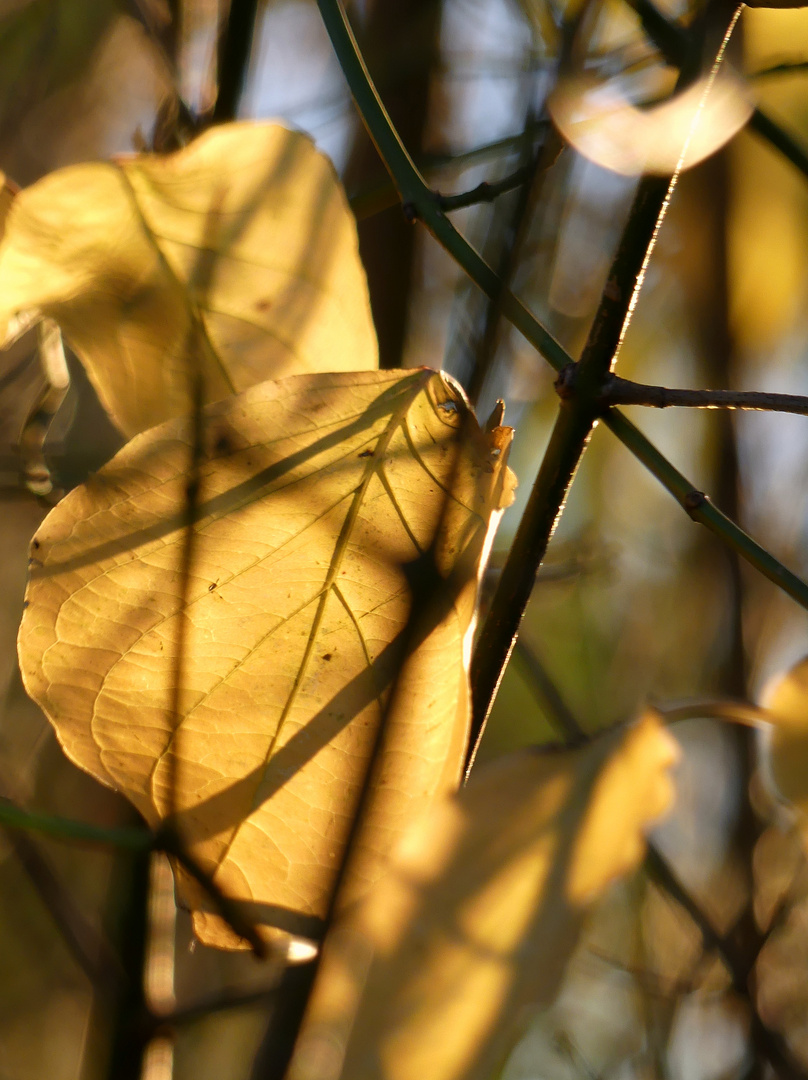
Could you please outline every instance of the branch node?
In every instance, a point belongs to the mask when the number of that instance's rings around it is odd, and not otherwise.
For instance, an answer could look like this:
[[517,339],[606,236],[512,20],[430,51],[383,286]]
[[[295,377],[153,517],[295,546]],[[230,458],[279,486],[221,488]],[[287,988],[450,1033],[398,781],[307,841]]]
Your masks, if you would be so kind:
[[578,370],[578,363],[572,362],[563,366],[558,375],[554,383],[555,389],[559,397],[563,400],[570,400],[575,396]]
[[696,520],[696,513],[706,505],[709,501],[708,496],[703,492],[692,488],[684,497],[682,501],[682,505],[685,510],[692,519]]
[[418,221],[419,215],[416,205],[410,201],[402,203],[402,209],[404,216],[408,223],[413,224]]

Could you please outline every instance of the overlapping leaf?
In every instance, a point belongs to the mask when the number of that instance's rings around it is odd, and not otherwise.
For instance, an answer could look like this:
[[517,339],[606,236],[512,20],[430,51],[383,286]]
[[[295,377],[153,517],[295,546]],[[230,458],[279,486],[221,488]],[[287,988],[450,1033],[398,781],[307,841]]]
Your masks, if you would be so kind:
[[[205,410],[205,445],[192,572],[183,615],[180,568],[189,448],[183,421],[172,421],[137,437],[93,479],[67,496],[48,516],[33,541],[31,576],[18,645],[25,686],[49,716],[69,757],[98,778],[123,791],[154,826],[175,808],[181,834],[200,863],[230,895],[254,902],[254,916],[296,933],[318,933],[378,725],[385,716],[384,751],[368,839],[355,864],[358,891],[377,876],[381,857],[417,811],[458,781],[468,722],[466,666],[479,560],[490,524],[511,497],[512,480],[505,464],[510,429],[481,432],[460,393],[442,375],[423,369],[416,371],[303,376],[267,383]],[[427,552],[440,581],[396,684],[395,707],[387,707],[411,607],[408,568]],[[219,919],[197,910],[196,926],[204,941],[236,945]],[[198,910],[205,900],[186,882],[186,898]],[[171,716],[172,696],[179,676],[179,716]]]
[[290,1080],[487,1080],[501,1063],[527,1008],[547,1005],[554,996],[579,933],[585,908],[616,878],[638,864],[644,851],[643,832],[673,800],[668,770],[678,757],[677,746],[651,711],[632,727],[611,733],[579,751],[551,754],[524,752],[503,759],[481,771],[457,797],[443,801],[411,831],[393,861],[391,870],[337,927],[327,941],[313,997],[291,1067]]
[[39,311],[55,319],[84,364],[109,415],[128,436],[190,410],[196,377],[202,376],[205,401],[215,401],[267,379],[294,373],[375,369],[377,348],[353,218],[332,167],[306,137],[275,124],[236,123],[214,128],[187,147],[169,156],[144,155],[112,162],[77,165],[52,173],[17,196],[0,247],[0,342],[14,332],[16,317]]

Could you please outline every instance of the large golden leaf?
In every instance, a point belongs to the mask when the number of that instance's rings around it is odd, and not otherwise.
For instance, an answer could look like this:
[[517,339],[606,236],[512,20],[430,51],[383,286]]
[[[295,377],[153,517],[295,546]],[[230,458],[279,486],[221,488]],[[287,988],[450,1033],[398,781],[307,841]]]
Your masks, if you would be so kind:
[[481,770],[459,796],[441,801],[408,835],[393,859],[391,869],[327,938],[318,978],[290,1071],[291,1080],[485,1080],[496,1074],[528,1009],[550,1004],[581,929],[585,909],[614,879],[637,865],[644,853],[643,830],[670,806],[673,792],[668,770],[678,757],[676,745],[652,711],[633,726],[612,732],[579,751],[548,753],[529,751],[508,756]]
[[[481,431],[457,388],[437,372],[411,371],[300,376],[260,386],[205,410],[205,441],[193,562],[184,617],[180,573],[189,447],[183,421],[172,421],[137,437],[88,483],[70,493],[49,515],[33,540],[30,584],[18,645],[25,686],[50,718],[70,759],[127,795],[153,826],[175,809],[181,834],[200,863],[232,896],[252,901],[254,917],[297,933],[317,935],[380,720],[387,722],[372,827],[354,870],[360,890],[377,877],[380,858],[421,807],[457,783],[468,729],[467,660],[479,564],[489,526],[511,497],[512,480],[505,464],[511,430]],[[407,567],[429,551],[441,582],[397,680],[393,707],[387,708],[411,609]],[[201,912],[204,898],[185,881],[199,935],[212,944],[237,944],[218,919]],[[177,716],[170,715],[184,618],[185,640]]]
[[216,127],[179,152],[167,156],[143,155],[113,162],[82,164],[54,172],[16,196],[0,251],[0,342],[14,332],[18,317],[37,311],[53,317],[84,364],[104,406],[123,432],[130,436],[164,420],[190,412],[195,378],[202,375],[205,401],[216,401],[267,379],[295,373],[374,369],[377,365],[377,349],[364,273],[359,259],[355,223],[332,167],[306,136],[273,124],[244,123]]

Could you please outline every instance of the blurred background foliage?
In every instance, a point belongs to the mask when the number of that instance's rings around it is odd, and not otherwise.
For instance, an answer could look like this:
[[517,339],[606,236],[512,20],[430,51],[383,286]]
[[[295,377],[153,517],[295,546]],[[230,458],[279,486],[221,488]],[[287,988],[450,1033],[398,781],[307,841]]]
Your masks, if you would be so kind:
[[[64,164],[145,148],[171,149],[209,119],[278,117],[310,133],[336,164],[356,208],[384,366],[443,366],[474,392],[483,417],[501,396],[517,433],[512,462],[521,482],[518,504],[502,520],[490,576],[502,564],[557,410],[551,370],[424,232],[407,223],[354,108],[312,0],[234,1],[230,24],[256,16],[243,91],[217,103],[217,58],[238,56],[218,43],[229,14],[226,0],[0,0],[0,167],[21,186]],[[661,1076],[675,1080],[768,1075],[772,1032],[781,1050],[780,1076],[808,1076],[808,875],[791,825],[771,803],[755,770],[750,736],[704,719],[675,726],[685,751],[676,813],[655,839],[691,898],[752,971],[749,981],[728,969],[696,918],[645,872],[616,889],[594,918],[554,1009],[524,1021],[524,1035],[501,1070],[504,1080]],[[567,708],[589,732],[626,719],[646,700],[755,695],[766,678],[807,651],[806,614],[697,527],[616,440],[597,429],[541,573],[483,743],[481,758],[558,738],[558,714]],[[556,145],[544,105],[557,75],[564,0],[356,0],[348,9],[378,88],[411,153],[441,193],[461,192],[521,170],[522,183],[501,197],[454,212],[460,228],[574,357],[582,349],[636,185]],[[741,132],[725,149],[681,177],[620,357],[619,373],[653,384],[808,392],[808,178],[755,134]],[[103,988],[133,898],[129,858],[7,833],[0,842],[0,1080],[90,1080],[105,1073],[114,1000]],[[22,690],[14,655],[29,538],[48,507],[21,489],[16,445],[25,416],[42,388],[30,339],[0,356],[0,590],[1,788],[22,804],[108,825],[129,821],[127,805],[66,762],[47,723]],[[796,573],[808,574],[808,502],[804,480],[808,425],[802,416],[632,409],[628,412],[680,469]],[[248,957],[192,948],[187,918],[179,913],[174,981],[154,990],[187,1005],[206,995],[257,989],[255,1003],[191,1019],[179,1027],[173,1068],[176,1078],[247,1080],[268,1010],[260,995],[275,976]],[[808,146],[808,10],[746,10],[731,51],[760,103],[800,142]],[[121,444],[76,364],[73,385],[48,439],[49,456],[63,489],[77,483]],[[659,61],[634,12],[623,0],[604,0],[587,44],[591,63],[608,72]],[[157,1044],[148,1063],[149,1080],[171,1076],[171,1054]],[[687,0],[665,0],[666,15],[688,24],[699,13]],[[168,918],[162,960],[171,959],[172,918]]]

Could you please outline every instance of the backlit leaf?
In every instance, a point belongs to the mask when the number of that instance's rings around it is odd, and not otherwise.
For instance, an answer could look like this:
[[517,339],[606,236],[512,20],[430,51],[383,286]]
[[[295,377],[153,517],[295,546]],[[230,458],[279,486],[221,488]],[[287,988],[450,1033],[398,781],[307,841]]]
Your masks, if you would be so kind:
[[104,406],[128,436],[190,410],[195,372],[202,373],[205,401],[216,401],[270,378],[304,372],[366,370],[377,368],[377,349],[364,273],[359,260],[355,223],[333,169],[307,137],[277,125],[242,122],[214,128],[188,146],[169,156],[143,155],[113,162],[76,165],[52,173],[16,196],[0,251],[0,340],[8,340],[20,316],[33,311],[54,317],[84,364]]
[[[354,868],[358,891],[378,876],[380,859],[422,806],[457,784],[468,731],[467,661],[479,563],[489,528],[512,497],[513,480],[505,464],[511,429],[481,431],[458,390],[437,372],[417,371],[300,376],[259,386],[205,410],[205,445],[187,613],[181,614],[180,564],[189,448],[185,421],[174,420],[137,437],[88,483],[72,491],[48,516],[33,540],[30,582],[18,646],[26,688],[48,715],[69,758],[103,781],[123,791],[153,826],[176,808],[178,826],[192,854],[231,896],[251,901],[255,918],[305,936],[318,934],[379,721],[386,711],[385,747],[371,835]],[[418,640],[396,683],[398,708],[385,709],[411,607],[407,567],[432,545],[444,603]],[[210,944],[238,945],[218,918],[205,913],[198,887],[183,884],[199,935]],[[179,650],[183,655],[178,723],[170,713]]]
[[548,753],[529,751],[507,756],[481,770],[458,796],[442,801],[407,836],[392,862],[392,868],[354,910],[346,914],[326,943],[317,982],[291,1068],[291,1080],[487,1080],[501,1063],[527,1010],[550,1003],[579,934],[585,909],[613,880],[636,866],[644,855],[643,831],[669,807],[673,794],[668,770],[677,759],[677,746],[652,711],[632,727],[612,732],[579,751]]

